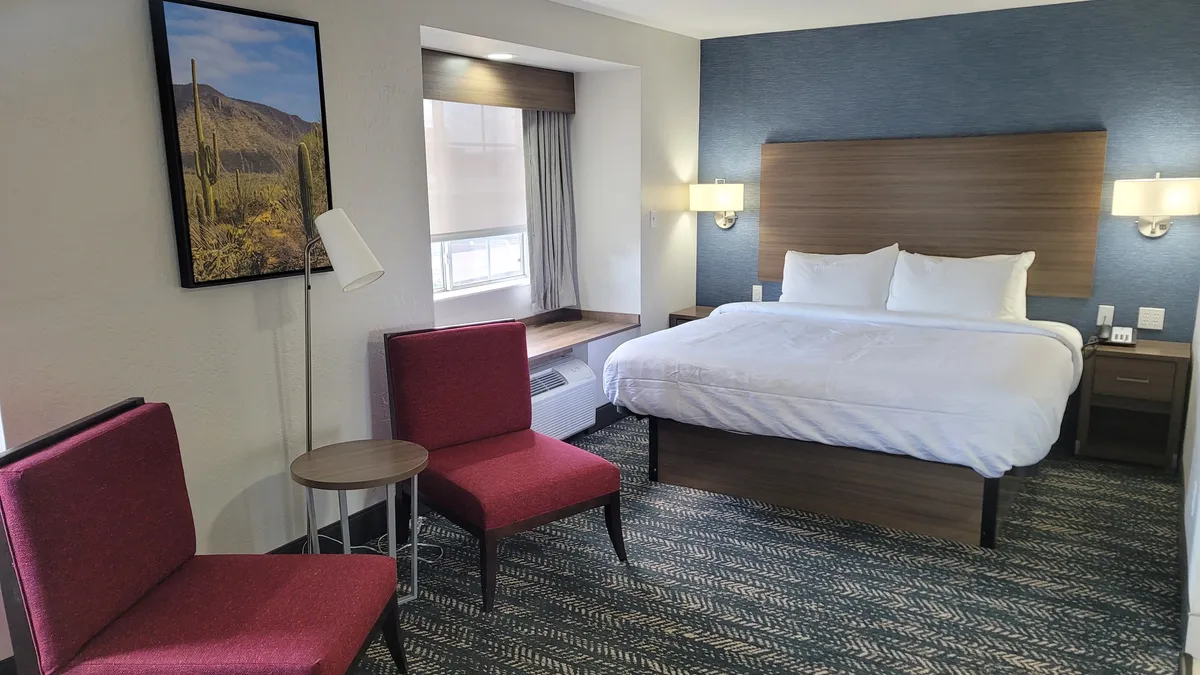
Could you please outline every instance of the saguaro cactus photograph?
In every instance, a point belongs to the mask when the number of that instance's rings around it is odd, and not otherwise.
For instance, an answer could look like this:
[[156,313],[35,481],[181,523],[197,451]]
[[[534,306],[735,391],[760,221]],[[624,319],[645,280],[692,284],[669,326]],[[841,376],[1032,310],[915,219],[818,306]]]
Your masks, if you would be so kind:
[[[172,121],[178,148],[173,147],[168,133],[168,160],[176,162],[183,189],[176,191],[176,222],[184,287],[236,282],[299,272],[303,269],[304,250],[315,216],[331,208],[329,189],[317,27],[298,21],[247,14],[235,8],[223,9],[164,1],[161,26],[167,50],[157,55],[159,69],[169,69]],[[329,264],[319,246],[313,264],[319,268]]]

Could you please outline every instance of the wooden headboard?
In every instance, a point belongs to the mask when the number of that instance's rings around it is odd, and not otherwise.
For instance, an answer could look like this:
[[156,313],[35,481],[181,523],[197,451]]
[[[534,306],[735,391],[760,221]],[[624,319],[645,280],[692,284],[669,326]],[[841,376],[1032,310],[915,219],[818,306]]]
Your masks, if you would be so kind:
[[914,253],[961,257],[1035,251],[1038,257],[1028,276],[1030,296],[1091,297],[1107,138],[1106,131],[1002,136],[763,144],[762,151],[759,245],[759,278],[769,281],[782,281],[785,253],[789,250],[826,254],[863,253],[895,243]]

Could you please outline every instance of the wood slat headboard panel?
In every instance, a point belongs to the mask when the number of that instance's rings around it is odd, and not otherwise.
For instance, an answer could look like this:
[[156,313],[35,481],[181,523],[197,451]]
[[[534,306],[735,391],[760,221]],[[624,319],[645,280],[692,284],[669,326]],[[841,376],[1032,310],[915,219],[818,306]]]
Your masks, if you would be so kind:
[[895,243],[914,253],[961,257],[1033,251],[1038,255],[1029,275],[1029,296],[1091,297],[1107,139],[1106,131],[1002,136],[763,144],[762,149],[758,277],[767,281],[782,281],[785,253],[789,250],[826,254],[863,253]]

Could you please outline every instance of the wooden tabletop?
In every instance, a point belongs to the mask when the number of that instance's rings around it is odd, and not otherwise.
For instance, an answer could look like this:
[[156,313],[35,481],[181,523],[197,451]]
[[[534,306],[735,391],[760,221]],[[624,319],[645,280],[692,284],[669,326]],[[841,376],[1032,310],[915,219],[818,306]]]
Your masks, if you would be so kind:
[[605,319],[586,317],[580,320],[562,321],[527,327],[527,342],[528,358],[533,359],[639,327],[639,322],[634,319],[611,318]]
[[712,306],[695,306],[680,310],[670,313],[673,316],[698,319],[707,318],[717,308]]
[[307,487],[325,490],[361,490],[398,483],[409,478],[425,469],[428,463],[428,453],[423,447],[407,441],[387,440],[365,440],[340,443],[316,449],[297,458],[291,465],[291,473],[294,481]]
[[1110,356],[1170,361],[1188,361],[1191,357],[1191,343],[1161,341],[1144,339],[1139,338],[1133,347],[1124,346],[1102,345],[1097,346],[1097,353]]

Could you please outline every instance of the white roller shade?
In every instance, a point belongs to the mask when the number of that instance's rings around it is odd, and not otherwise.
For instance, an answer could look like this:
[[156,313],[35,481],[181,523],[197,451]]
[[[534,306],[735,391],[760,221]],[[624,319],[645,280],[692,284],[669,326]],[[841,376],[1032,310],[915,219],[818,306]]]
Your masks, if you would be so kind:
[[519,109],[425,100],[426,155],[429,190],[431,236],[434,241],[463,238],[477,234],[525,231],[527,222],[522,116]]

